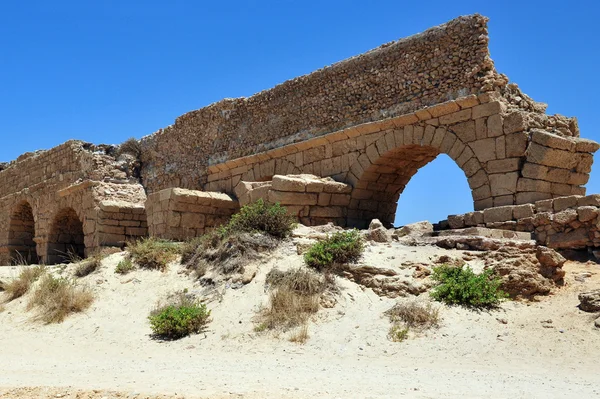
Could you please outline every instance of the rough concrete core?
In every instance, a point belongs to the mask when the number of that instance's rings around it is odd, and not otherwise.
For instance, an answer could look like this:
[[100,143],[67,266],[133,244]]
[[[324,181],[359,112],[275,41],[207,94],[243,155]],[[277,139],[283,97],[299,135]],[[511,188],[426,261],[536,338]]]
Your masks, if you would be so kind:
[[[119,147],[70,141],[49,150],[26,153],[7,164],[0,164],[0,262],[59,262],[61,252],[74,252],[81,257],[102,246],[118,246],[149,233],[160,237],[181,239],[200,234],[224,222],[243,201],[237,194],[248,187],[269,192],[266,199],[286,199],[303,224],[319,224],[328,220],[344,226],[365,227],[376,217],[389,226],[393,222],[398,199],[407,183],[422,167],[440,154],[447,154],[460,167],[468,181],[475,211],[525,204],[566,196],[583,196],[598,143],[581,138],[576,118],[545,114],[546,105],[535,102],[495,69],[488,50],[487,18],[477,14],[466,16],[292,80],[248,98],[227,99],[178,117],[174,124],[143,138],[140,142],[127,142]],[[310,193],[300,196],[279,188],[282,176],[309,175],[341,183],[344,193]],[[261,181],[271,189],[251,185]]]

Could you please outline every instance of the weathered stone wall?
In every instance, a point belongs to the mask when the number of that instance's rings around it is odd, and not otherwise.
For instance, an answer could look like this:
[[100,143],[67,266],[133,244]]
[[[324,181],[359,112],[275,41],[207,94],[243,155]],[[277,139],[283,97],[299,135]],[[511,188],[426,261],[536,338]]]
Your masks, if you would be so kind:
[[163,190],[148,195],[145,205],[148,216],[149,235],[175,240],[184,240],[204,234],[208,230],[226,223],[231,215],[239,208],[238,202],[225,194],[212,192],[205,192],[177,188]]
[[207,168],[211,165],[305,140],[366,122],[386,119],[457,97],[492,89],[498,80],[488,53],[487,18],[477,15],[459,18],[411,37],[384,45],[374,50],[338,63],[310,74],[286,82],[248,98],[228,99],[178,117],[174,124],[143,139],[142,175],[145,186],[151,192],[170,187],[201,189],[207,180]]
[[504,206],[492,208],[460,215],[450,215],[448,220],[440,223],[440,228],[462,229],[475,226],[517,231],[534,232],[534,237],[540,244],[557,249],[578,249],[600,246],[600,194],[585,196],[570,196],[538,201],[533,204],[526,204],[514,206]]
[[103,229],[110,229],[111,216],[101,210],[100,203],[105,200],[121,201],[127,209],[132,204],[142,204],[146,197],[142,186],[131,182],[131,178],[114,157],[106,152],[106,147],[92,145],[78,141],[70,141],[50,150],[24,154],[0,171],[0,264],[8,264],[15,259],[28,262],[41,261],[52,264],[67,257],[67,252],[72,252],[79,256],[83,256],[98,247],[105,245],[122,245],[123,241],[145,235],[145,214],[137,222],[141,230],[126,232],[120,240],[115,240]]
[[288,214],[296,216],[301,223],[308,226],[322,225],[331,222],[341,226],[346,226],[348,213],[348,206],[351,201],[350,193],[353,189],[350,185],[338,182],[328,178],[322,178],[312,175],[295,175],[283,176],[275,175],[271,181],[261,182],[243,182],[237,186],[236,193],[242,206],[255,202],[260,199],[269,203],[278,203],[285,207]]

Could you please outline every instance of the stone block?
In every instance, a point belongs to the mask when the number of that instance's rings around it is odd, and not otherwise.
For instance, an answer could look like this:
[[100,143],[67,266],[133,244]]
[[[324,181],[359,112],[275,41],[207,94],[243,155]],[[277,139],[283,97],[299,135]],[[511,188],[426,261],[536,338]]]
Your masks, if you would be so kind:
[[479,101],[476,95],[472,94],[472,95],[467,96],[456,99],[455,102],[459,105],[461,109],[470,108],[475,107],[473,106],[479,105]]
[[472,108],[472,115],[473,119],[476,119],[489,116],[495,114],[499,114],[505,111],[505,105],[498,101],[494,101],[488,103],[479,105]]
[[600,207],[600,194],[593,194],[587,196],[578,198],[578,205],[581,206],[593,206]]
[[578,214],[576,210],[574,209],[566,209],[552,215],[552,222],[561,225],[565,226],[569,224],[578,219]]
[[478,140],[472,142],[469,144],[475,154],[480,162],[486,162],[491,160],[496,159],[495,143],[495,139],[491,138],[486,139]]
[[517,192],[517,188],[519,177],[518,172],[513,172],[509,173],[490,174],[489,176],[491,195],[495,197],[496,196],[510,195]]
[[348,193],[352,192],[352,186],[349,185],[344,183],[332,181],[329,181],[324,184],[323,191],[327,193]]
[[487,122],[487,137],[495,137],[499,136],[503,134],[503,117],[499,114],[495,114],[488,117]]
[[506,158],[504,159],[496,160],[492,160],[487,163],[486,168],[485,168],[489,174],[498,173],[510,172],[519,170],[520,160],[519,158]]
[[576,145],[574,149],[578,152],[582,152],[593,153],[597,151],[600,147],[600,144],[592,140],[580,138],[575,138],[577,139],[574,139]]
[[317,205],[322,206],[328,206],[330,203],[332,194],[323,192],[318,194],[318,200]]
[[[477,139],[475,127],[475,122],[471,120],[453,125],[448,128],[451,132],[455,133],[456,136],[461,139],[463,143],[468,143]],[[426,126],[424,140],[427,137],[428,129]]]
[[453,229],[460,229],[465,227],[465,224],[464,215],[449,215],[448,218],[448,223],[450,228]]
[[310,208],[310,216],[312,217],[335,218],[339,218],[343,217],[343,210],[341,207],[333,206],[324,207],[320,206],[314,206]]
[[454,101],[448,101],[450,102],[441,103],[427,109],[433,118],[438,118],[445,115],[459,111],[460,109],[459,105]]
[[347,206],[350,204],[351,198],[350,194],[332,194],[331,199],[331,205],[338,206]]
[[448,125],[469,120],[471,119],[471,109],[467,108],[457,112],[442,116],[439,119],[440,124]]
[[575,142],[571,139],[567,137],[560,136],[541,130],[536,129],[532,129],[531,137],[533,142],[537,143],[546,147],[571,151],[575,150]]
[[495,207],[486,209],[483,211],[484,219],[484,224],[492,223],[509,221],[513,220],[513,206],[503,206],[499,207]]
[[517,220],[520,219],[529,218],[533,217],[535,208],[533,204],[525,204],[521,205],[518,205],[513,207],[513,219]]
[[279,203],[282,205],[316,205],[318,200],[317,195],[318,194],[312,193],[283,192],[271,190],[268,193],[268,201],[272,203]]
[[569,196],[565,197],[562,197],[554,198],[553,203],[553,211],[558,212],[566,209],[571,208],[577,207],[579,197],[575,196]]
[[525,131],[527,128],[525,116],[524,112],[517,111],[509,114],[504,118],[503,129],[505,134],[509,134],[514,133]]
[[542,180],[538,180],[523,178],[519,178],[517,185],[517,190],[520,192],[533,191],[540,192],[544,192],[551,193],[551,183],[547,181]]
[[532,142],[526,150],[527,161],[542,165],[560,168],[569,169],[577,167],[581,158],[578,158],[576,154],[568,151],[548,147]]
[[577,208],[578,218],[578,220],[582,222],[586,222],[590,221],[594,219],[598,216],[598,207],[592,206],[582,206]]
[[525,154],[527,146],[528,136],[526,133],[514,133],[512,134],[508,134],[505,136],[506,154],[506,158],[517,157],[521,157]]

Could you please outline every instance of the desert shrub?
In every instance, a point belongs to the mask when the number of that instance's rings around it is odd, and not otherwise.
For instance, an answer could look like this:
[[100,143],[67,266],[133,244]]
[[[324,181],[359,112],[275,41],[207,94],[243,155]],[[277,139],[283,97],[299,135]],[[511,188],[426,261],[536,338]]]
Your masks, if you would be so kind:
[[165,270],[168,264],[176,259],[180,251],[179,244],[174,242],[153,237],[148,237],[128,244],[127,249],[132,260],[141,268]]
[[485,270],[480,274],[476,274],[470,267],[454,267],[446,265],[441,265],[433,269],[432,278],[439,284],[431,291],[431,296],[436,300],[449,304],[454,304],[463,305],[471,307],[492,307],[498,305],[500,301],[509,296],[500,289],[501,281],[490,268]]
[[120,274],[126,274],[134,270],[136,268],[135,267],[133,263],[129,257],[127,257],[119,261],[119,262],[115,268],[115,273]]
[[234,214],[228,224],[220,229],[220,235],[229,235],[233,233],[246,232],[251,233],[255,232],[264,233],[277,238],[283,238],[288,237],[295,225],[295,217],[288,214],[286,209],[278,204],[269,204],[260,199],[253,203],[243,206],[238,213]]
[[196,254],[199,248],[205,246],[205,241],[207,240],[207,236],[211,235],[211,232],[206,235],[198,237],[194,237],[185,241],[181,246],[180,250],[181,256],[181,260],[182,264],[186,264],[192,260]]
[[18,277],[11,281],[3,283],[4,294],[6,301],[11,301],[23,296],[28,292],[34,282],[37,281],[40,276],[45,273],[45,267],[40,265],[33,267],[22,268]]
[[132,137],[124,142],[118,146],[117,155],[128,154],[135,156],[138,159],[142,151],[140,142]]
[[39,318],[46,323],[60,323],[70,314],[85,311],[92,303],[94,299],[93,295],[88,289],[78,286],[75,281],[60,277],[59,279],[50,274],[46,273],[35,290],[27,308],[31,309],[35,307],[39,310]]
[[289,339],[295,342],[303,343],[308,336],[306,324],[310,316],[318,311],[320,295],[328,288],[328,281],[321,275],[309,270],[299,269],[284,271],[274,269],[266,276],[266,282],[271,289],[268,306],[260,312],[257,320],[258,324],[254,331],[281,329],[286,330],[297,327],[301,327],[299,331]]
[[384,313],[390,318],[391,323],[400,324],[412,329],[414,328],[423,330],[439,326],[439,308],[433,306],[433,304],[429,302],[415,300],[400,302]]
[[396,324],[392,324],[388,333],[388,337],[391,341],[396,342],[401,342],[407,339],[408,338],[409,328],[401,326],[402,325]]
[[353,263],[357,261],[361,256],[364,249],[364,244],[359,232],[355,229],[352,230],[337,232],[325,239],[318,242],[311,246],[304,256],[304,259],[307,265],[318,270],[324,270],[331,269],[337,264]]
[[158,307],[152,311],[148,318],[154,335],[159,338],[166,339],[178,339],[191,334],[201,332],[209,320],[210,313],[205,304],[201,304],[196,300],[191,299],[181,293],[173,302]]

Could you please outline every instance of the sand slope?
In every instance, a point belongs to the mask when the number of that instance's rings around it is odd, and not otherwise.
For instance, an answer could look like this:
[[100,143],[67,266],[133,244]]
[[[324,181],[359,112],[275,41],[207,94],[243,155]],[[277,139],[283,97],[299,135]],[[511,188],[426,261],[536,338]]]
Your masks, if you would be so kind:
[[[400,397],[433,398],[446,397],[479,398],[571,397],[586,398],[600,395],[600,369],[597,358],[600,348],[600,329],[593,327],[594,316],[577,310],[577,293],[600,286],[600,265],[571,262],[566,263],[568,285],[552,296],[541,298],[539,302],[507,302],[496,312],[477,312],[455,307],[441,307],[442,327],[400,343],[387,340],[389,321],[383,315],[397,300],[382,297],[347,280],[338,278],[341,291],[336,307],[321,310],[309,325],[309,341],[303,346],[289,342],[285,333],[278,337],[254,332],[253,316],[269,300],[264,285],[265,274],[273,267],[285,268],[303,265],[292,242],[286,242],[273,254],[260,261],[257,277],[247,286],[226,285],[211,293],[209,305],[213,319],[207,332],[172,342],[152,340],[146,317],[157,301],[177,289],[208,293],[174,263],[166,273],[139,270],[124,276],[114,274],[114,267],[125,254],[119,253],[106,258],[101,269],[80,281],[95,290],[97,300],[86,313],[72,316],[60,325],[44,325],[32,320],[35,313],[25,311],[27,297],[7,304],[0,316],[0,398],[53,397],[103,398],[158,394],[192,398],[240,397],[249,398],[396,398]],[[363,263],[405,270],[408,277],[412,272],[401,264],[408,261],[429,262],[440,254],[461,255],[457,252],[431,247],[411,247],[393,244],[369,244]],[[0,267],[0,280],[17,273],[16,268]],[[573,279],[583,271],[594,274],[582,282]],[[16,387],[51,387],[11,391]],[[117,395],[103,390],[121,391]]]

